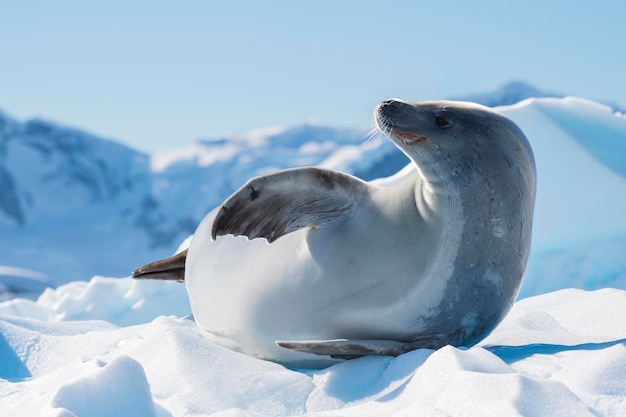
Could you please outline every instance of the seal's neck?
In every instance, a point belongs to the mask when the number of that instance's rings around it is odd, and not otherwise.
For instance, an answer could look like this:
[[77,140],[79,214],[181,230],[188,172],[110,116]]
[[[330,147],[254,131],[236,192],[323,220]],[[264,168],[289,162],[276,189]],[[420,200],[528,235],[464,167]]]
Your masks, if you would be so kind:
[[449,174],[442,172],[438,172],[441,168],[437,166],[432,166],[425,169],[418,167],[415,172],[413,181],[414,183],[414,192],[416,205],[420,213],[425,220],[444,220],[450,212],[450,210],[455,210],[459,200],[459,191],[457,186],[454,182],[449,180]]
[[[392,196],[406,196],[406,203],[416,207],[421,217],[428,222],[434,222],[445,221],[446,215],[450,210],[456,210],[458,205],[459,190],[453,182],[446,180],[445,172],[437,172],[437,168],[428,167],[424,169],[420,168],[413,162],[395,175],[386,179],[376,180],[375,184],[391,190],[390,196],[385,193],[385,198],[396,199]],[[409,199],[413,200],[412,204]]]

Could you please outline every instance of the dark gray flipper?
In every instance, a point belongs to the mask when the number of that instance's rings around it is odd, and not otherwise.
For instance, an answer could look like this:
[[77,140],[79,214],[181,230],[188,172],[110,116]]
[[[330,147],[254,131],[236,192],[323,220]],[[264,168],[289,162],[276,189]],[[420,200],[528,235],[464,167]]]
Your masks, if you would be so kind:
[[251,179],[223,203],[214,220],[212,231],[212,237],[231,234],[236,236],[243,235],[251,239],[262,237],[271,242],[286,234],[305,227],[319,227],[349,213],[368,193],[368,184],[360,179],[343,173],[317,168],[300,168],[281,171],[275,174]]
[[419,342],[405,342],[390,340],[362,340],[335,339],[331,340],[284,341],[277,341],[276,345],[292,350],[320,355],[327,355],[337,359],[348,359],[370,355],[375,355],[396,356],[424,346],[420,346]]
[[132,272],[132,277],[136,279],[174,280],[180,282],[184,282],[185,266],[187,250],[185,250],[171,257],[155,261],[141,267]]

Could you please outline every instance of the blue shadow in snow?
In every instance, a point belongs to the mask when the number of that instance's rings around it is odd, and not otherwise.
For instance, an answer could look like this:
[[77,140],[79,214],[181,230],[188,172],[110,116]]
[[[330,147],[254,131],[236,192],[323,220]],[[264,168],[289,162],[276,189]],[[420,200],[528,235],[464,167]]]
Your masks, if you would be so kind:
[[4,336],[0,332],[0,378],[12,382],[19,382],[31,377],[31,373],[9,344]]
[[484,348],[497,356],[508,364],[511,364],[537,354],[553,354],[566,351],[586,350],[590,351],[603,349],[622,344],[626,346],[626,338],[613,341],[600,343],[589,343],[574,345],[537,344],[532,344],[520,346],[485,346]]

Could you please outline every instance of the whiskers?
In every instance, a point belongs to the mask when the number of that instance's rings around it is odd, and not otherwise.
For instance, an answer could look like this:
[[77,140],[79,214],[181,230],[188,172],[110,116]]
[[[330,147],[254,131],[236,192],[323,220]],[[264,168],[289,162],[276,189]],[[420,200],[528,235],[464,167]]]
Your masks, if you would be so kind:
[[381,143],[386,141],[389,139],[385,133],[383,133],[375,124],[375,126],[371,128],[367,134],[365,136],[365,143],[369,143],[376,142]]

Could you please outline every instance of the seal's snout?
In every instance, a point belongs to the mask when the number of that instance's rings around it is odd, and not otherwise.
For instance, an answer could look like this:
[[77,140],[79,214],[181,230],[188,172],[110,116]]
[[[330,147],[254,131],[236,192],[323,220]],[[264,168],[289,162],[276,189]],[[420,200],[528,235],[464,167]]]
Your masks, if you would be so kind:
[[378,105],[377,110],[377,114],[388,119],[393,119],[405,112],[407,107],[407,103],[397,99],[390,99],[382,102]]
[[382,102],[376,107],[375,115],[377,126],[393,140],[397,143],[401,142],[405,145],[412,146],[417,143],[423,143],[428,140],[419,130],[420,114],[416,110],[415,103],[411,103],[397,99],[390,99]]
[[382,128],[381,130],[385,131],[390,128],[395,129],[406,124],[408,120],[410,122],[413,112],[411,103],[398,99],[390,99],[381,102],[376,108],[375,113],[375,118],[378,126]]

